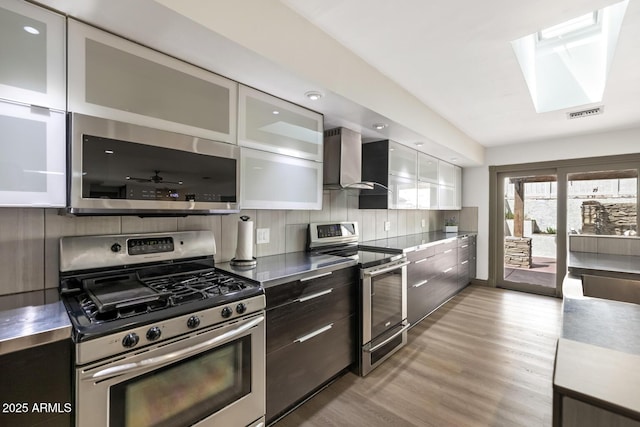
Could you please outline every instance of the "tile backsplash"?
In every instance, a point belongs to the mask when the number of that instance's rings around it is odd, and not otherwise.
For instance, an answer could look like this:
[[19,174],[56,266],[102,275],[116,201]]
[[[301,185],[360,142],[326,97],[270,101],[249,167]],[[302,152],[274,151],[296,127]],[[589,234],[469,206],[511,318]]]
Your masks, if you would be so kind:
[[[58,288],[58,241],[61,236],[195,230],[209,229],[213,231],[216,241],[217,252],[215,258],[217,262],[229,261],[235,254],[238,221],[241,215],[248,215],[254,222],[254,228],[269,228],[270,242],[254,246],[254,255],[258,257],[288,252],[304,251],[306,243],[306,225],[311,222],[355,220],[360,223],[362,241],[439,230],[443,227],[445,217],[458,216],[462,230],[477,231],[477,208],[465,208],[461,211],[391,210],[358,210],[358,192],[334,190],[326,190],[323,195],[323,209],[318,211],[260,210],[245,210],[238,214],[219,216],[193,216],[181,218],[143,218],[126,216],[104,217],[72,217],[59,215],[57,209],[26,208],[0,208],[0,262],[3,274],[0,279],[0,295],[15,294],[21,292]],[[385,231],[385,222],[389,222],[389,231]]]

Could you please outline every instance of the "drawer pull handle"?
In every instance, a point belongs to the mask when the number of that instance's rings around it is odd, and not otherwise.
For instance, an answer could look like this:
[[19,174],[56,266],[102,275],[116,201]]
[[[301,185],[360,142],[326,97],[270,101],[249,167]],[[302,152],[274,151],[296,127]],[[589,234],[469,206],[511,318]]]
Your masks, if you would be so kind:
[[462,245],[461,248],[466,248],[469,246],[467,245]]
[[447,269],[442,273],[446,273],[445,274],[453,270],[453,267]]
[[467,261],[469,260],[466,260],[462,262],[461,265],[463,265],[469,262]]
[[449,253],[453,251],[453,249],[449,249],[445,251],[444,250],[444,254],[445,254]]
[[417,264],[427,261],[427,258],[423,258],[423,259],[418,260],[413,263]]
[[329,330],[333,327],[333,323],[330,324],[319,329],[306,335],[295,340],[294,343],[302,343],[312,338]]
[[324,273],[313,276],[302,278],[301,277],[300,282],[304,282],[332,275],[332,272],[326,272],[328,273]]
[[423,280],[413,285],[412,286],[412,287],[417,288],[422,286],[428,283],[428,280]]
[[313,294],[303,297],[294,300],[294,302],[303,302],[329,294],[333,291],[333,288],[330,288],[330,289]]

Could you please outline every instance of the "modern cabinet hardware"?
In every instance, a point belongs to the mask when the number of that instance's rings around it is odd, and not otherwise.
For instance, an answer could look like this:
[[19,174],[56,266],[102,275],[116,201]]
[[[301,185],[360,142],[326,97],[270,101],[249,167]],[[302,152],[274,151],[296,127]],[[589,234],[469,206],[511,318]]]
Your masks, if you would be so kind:
[[423,280],[417,283],[412,285],[412,287],[417,288],[422,286],[428,283],[428,280]]
[[300,282],[304,282],[317,279],[324,277],[329,276],[333,274],[333,272],[327,272],[321,274],[308,277],[304,277],[300,279]]
[[319,329],[295,340],[294,339],[294,343],[302,343],[308,340],[329,330],[333,327],[333,323],[330,324]]
[[323,291],[310,295],[300,298],[296,299],[295,302],[305,302],[322,296],[330,294],[333,290],[333,288],[330,288],[330,289]]

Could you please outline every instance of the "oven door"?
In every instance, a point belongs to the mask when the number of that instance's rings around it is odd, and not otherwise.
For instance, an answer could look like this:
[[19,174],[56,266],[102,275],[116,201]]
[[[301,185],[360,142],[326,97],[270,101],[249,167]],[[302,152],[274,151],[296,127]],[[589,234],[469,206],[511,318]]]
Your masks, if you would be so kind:
[[264,313],[202,331],[200,331],[122,356],[118,356],[115,360],[99,362],[76,369],[76,426],[130,427],[161,426],[210,426],[217,425],[250,426],[263,424],[265,412],[265,340]]
[[406,284],[406,271],[408,263],[405,257],[391,263],[362,270],[362,321],[360,363],[360,374],[365,375],[400,348],[406,344],[409,325],[407,321]]

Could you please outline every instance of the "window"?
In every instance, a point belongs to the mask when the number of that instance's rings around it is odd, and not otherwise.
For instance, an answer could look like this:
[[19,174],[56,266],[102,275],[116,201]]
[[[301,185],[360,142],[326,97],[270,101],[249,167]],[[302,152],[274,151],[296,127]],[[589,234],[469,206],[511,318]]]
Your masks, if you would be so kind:
[[569,232],[575,234],[608,235],[637,235],[637,204],[638,174],[637,169],[628,169],[626,170],[613,170],[573,173],[567,174],[567,227]]

